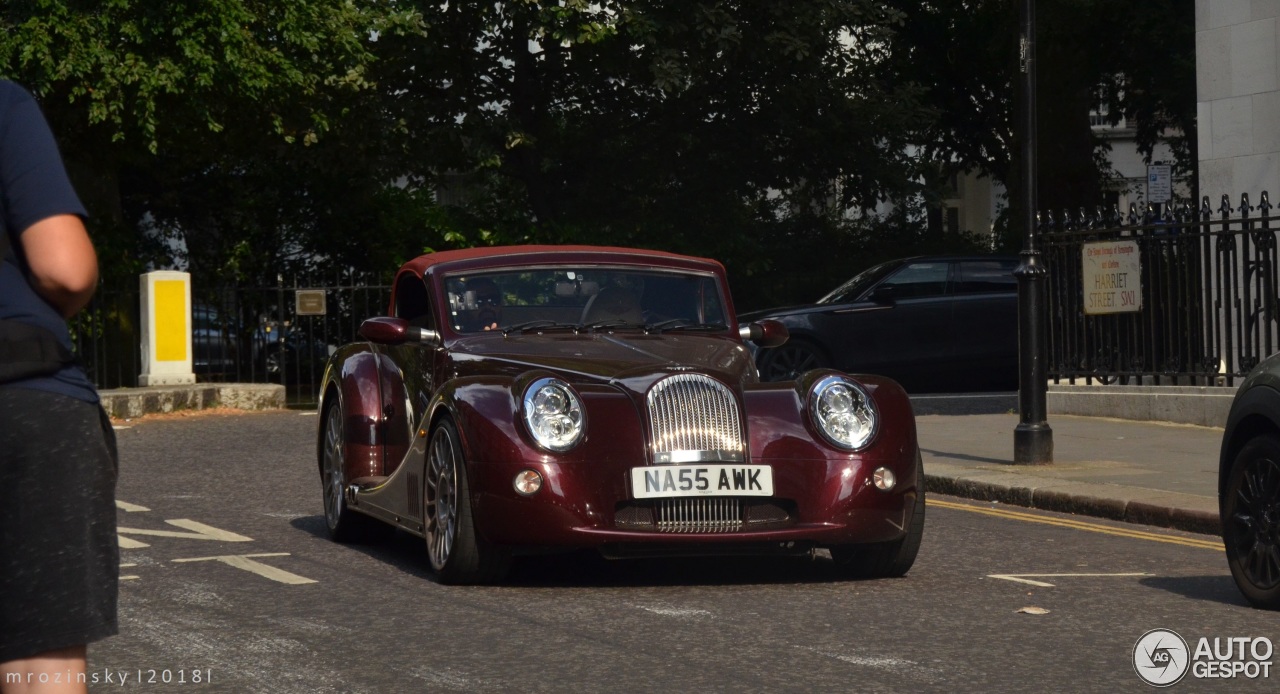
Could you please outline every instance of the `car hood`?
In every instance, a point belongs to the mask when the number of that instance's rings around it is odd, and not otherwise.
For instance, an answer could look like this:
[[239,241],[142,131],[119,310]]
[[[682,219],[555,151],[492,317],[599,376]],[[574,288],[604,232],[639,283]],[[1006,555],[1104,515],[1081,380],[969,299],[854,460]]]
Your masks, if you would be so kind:
[[531,369],[548,369],[571,381],[622,381],[653,374],[687,371],[706,373],[730,384],[743,384],[756,381],[756,372],[748,350],[742,343],[724,336],[677,334],[646,335],[641,333],[615,332],[581,334],[479,335],[463,337],[454,343],[451,353],[458,375],[506,374],[513,377]]

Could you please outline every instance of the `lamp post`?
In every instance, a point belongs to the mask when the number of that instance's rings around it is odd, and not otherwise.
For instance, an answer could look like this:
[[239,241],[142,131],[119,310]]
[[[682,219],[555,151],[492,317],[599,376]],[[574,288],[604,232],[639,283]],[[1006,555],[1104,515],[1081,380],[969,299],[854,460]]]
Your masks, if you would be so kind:
[[1046,313],[1045,288],[1047,272],[1040,249],[1036,223],[1037,185],[1035,20],[1034,0],[1023,0],[1021,21],[1020,56],[1020,72],[1023,87],[1020,108],[1022,139],[1022,166],[1024,243],[1020,263],[1014,274],[1018,282],[1019,338],[1019,422],[1014,433],[1014,464],[1051,464],[1053,456],[1052,431],[1047,421],[1046,391],[1047,387],[1046,361],[1047,357],[1044,318]]

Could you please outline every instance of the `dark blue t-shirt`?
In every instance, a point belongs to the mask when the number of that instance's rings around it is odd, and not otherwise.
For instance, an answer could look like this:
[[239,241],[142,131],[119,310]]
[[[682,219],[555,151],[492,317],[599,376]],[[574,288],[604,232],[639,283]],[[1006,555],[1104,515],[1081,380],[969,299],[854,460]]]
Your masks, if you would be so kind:
[[[86,213],[67,176],[53,136],[37,104],[28,92],[12,82],[0,80],[0,233],[9,234],[12,255],[0,262],[0,319],[13,320],[45,328],[55,334],[68,350],[72,346],[67,326],[58,311],[40,297],[26,280],[20,235],[34,223],[55,215],[73,214],[85,217]],[[69,365],[54,375],[5,384],[1,388],[27,388],[63,394],[92,403],[98,403],[98,394],[80,366]]]

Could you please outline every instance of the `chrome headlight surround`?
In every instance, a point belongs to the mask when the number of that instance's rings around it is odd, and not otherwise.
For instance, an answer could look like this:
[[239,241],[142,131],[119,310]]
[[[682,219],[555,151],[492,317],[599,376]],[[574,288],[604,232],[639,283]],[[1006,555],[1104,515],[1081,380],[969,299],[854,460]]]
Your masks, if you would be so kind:
[[874,403],[869,394],[862,386],[845,377],[832,375],[821,378],[810,388],[808,406],[811,419],[815,427],[830,444],[842,450],[855,451],[863,449],[873,441],[878,431],[879,416]]
[[523,419],[530,434],[536,443],[545,450],[556,452],[568,451],[578,444],[585,431],[585,413],[580,399],[568,383],[556,378],[539,378],[531,383],[525,390],[522,400]]

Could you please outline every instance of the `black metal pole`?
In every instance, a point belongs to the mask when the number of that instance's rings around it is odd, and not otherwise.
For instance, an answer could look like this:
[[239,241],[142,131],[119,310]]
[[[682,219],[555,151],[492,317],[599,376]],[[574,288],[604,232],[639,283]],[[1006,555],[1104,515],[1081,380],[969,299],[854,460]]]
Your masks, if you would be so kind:
[[1019,422],[1014,433],[1014,464],[1051,464],[1053,457],[1052,431],[1047,421],[1046,391],[1047,387],[1045,326],[1044,321],[1047,311],[1045,296],[1047,272],[1039,246],[1036,221],[1037,201],[1037,161],[1035,23],[1034,0],[1023,0],[1020,48],[1020,69],[1023,87],[1023,98],[1021,103],[1023,212],[1024,242],[1020,263],[1014,274],[1018,282],[1019,300]]

